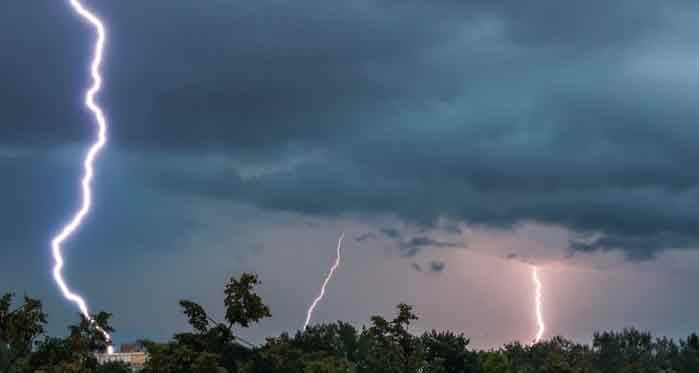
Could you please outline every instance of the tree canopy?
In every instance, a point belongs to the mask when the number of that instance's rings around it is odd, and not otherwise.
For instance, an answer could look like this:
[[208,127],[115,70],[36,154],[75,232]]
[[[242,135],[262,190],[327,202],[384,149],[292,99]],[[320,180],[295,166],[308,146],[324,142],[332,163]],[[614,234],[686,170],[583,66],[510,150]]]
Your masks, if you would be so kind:
[[[393,317],[372,316],[370,325],[360,328],[344,322],[314,325],[292,335],[285,333],[268,339],[260,346],[247,342],[238,335],[239,331],[271,316],[271,312],[254,289],[260,282],[256,275],[247,273],[226,282],[223,291],[224,320],[217,321],[200,305],[190,300],[179,301],[181,309],[192,330],[175,334],[170,342],[141,341],[149,356],[142,373],[454,373],[699,373],[699,336],[692,334],[684,339],[655,338],[650,333],[634,329],[594,333],[591,344],[587,345],[556,337],[533,344],[511,343],[495,349],[479,350],[470,347],[470,339],[460,333],[433,330],[417,335],[411,331],[411,325],[419,318],[414,309],[406,304],[399,304]],[[39,300],[25,297],[21,303],[15,305],[15,294],[9,293],[0,298],[0,373],[121,373],[130,372],[131,368],[119,362],[99,365],[94,353],[104,351],[108,345],[96,326],[112,332],[110,324],[111,314],[103,312],[93,315],[94,323],[81,316],[77,324],[69,326],[66,337],[49,337],[44,334],[47,317]]]

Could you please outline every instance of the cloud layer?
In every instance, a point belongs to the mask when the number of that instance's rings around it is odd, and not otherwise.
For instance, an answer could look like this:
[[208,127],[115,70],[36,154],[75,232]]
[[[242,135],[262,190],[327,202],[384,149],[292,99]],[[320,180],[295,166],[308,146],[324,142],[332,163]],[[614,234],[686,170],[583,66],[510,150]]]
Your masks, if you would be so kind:
[[[114,145],[125,163],[125,184],[167,195],[230,200],[273,210],[316,215],[394,215],[406,221],[430,226],[442,218],[459,223],[506,228],[527,220],[566,227],[585,236],[571,243],[573,250],[591,251],[623,249],[631,259],[649,258],[662,249],[696,247],[699,203],[696,172],[699,110],[693,100],[698,92],[695,4],[689,2],[613,1],[585,3],[546,1],[525,5],[515,1],[423,1],[285,2],[270,0],[242,3],[215,1],[203,5],[181,0],[132,4],[92,1],[111,24],[111,47],[108,58],[108,93],[102,98],[112,118]],[[45,144],[57,149],[83,140],[90,135],[77,95],[86,78],[83,64],[90,35],[61,4],[12,2],[2,17],[2,50],[13,50],[13,58],[1,60],[0,99],[3,103],[0,145],[15,151],[0,151],[0,172],[14,180],[29,171],[20,166],[30,158],[8,157]],[[13,195],[21,185],[2,185],[4,195]],[[49,14],[52,20],[39,29],[31,26]]]

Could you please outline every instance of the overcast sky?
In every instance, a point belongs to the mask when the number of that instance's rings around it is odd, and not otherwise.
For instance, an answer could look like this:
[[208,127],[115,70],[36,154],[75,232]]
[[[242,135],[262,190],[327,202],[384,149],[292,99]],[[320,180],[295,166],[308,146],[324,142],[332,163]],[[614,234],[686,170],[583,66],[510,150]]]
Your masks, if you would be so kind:
[[[607,0],[592,1],[380,0],[329,1],[235,0],[85,0],[109,25],[102,103],[110,120],[110,144],[98,163],[94,212],[66,249],[66,274],[72,286],[88,297],[92,309],[114,312],[117,342],[143,337],[163,339],[185,328],[176,300],[189,297],[222,315],[222,288],[227,278],[248,270],[261,274],[261,291],[275,317],[241,333],[254,340],[298,328],[332,261],[338,235],[346,231],[345,258],[314,321],[350,320],[361,326],[374,314],[388,315],[399,301],[414,304],[422,317],[415,329],[447,328],[466,333],[477,347],[492,347],[515,339],[530,341],[535,333],[531,264],[541,267],[547,336],[559,334],[584,341],[597,329],[635,326],[673,337],[699,330],[693,293],[699,258],[699,151],[694,143],[699,136],[699,4],[693,1]],[[5,0],[0,19],[0,288],[43,298],[51,319],[51,332],[58,335],[76,316],[72,305],[62,300],[50,276],[49,240],[79,202],[80,159],[94,135],[92,119],[81,105],[94,33],[62,0]]]

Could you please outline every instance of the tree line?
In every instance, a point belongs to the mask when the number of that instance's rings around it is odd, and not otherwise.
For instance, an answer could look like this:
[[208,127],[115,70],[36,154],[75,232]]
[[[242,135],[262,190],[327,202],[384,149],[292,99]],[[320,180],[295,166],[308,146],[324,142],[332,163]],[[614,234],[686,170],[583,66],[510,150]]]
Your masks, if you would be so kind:
[[[271,316],[271,311],[254,291],[259,282],[257,275],[245,273],[238,278],[231,278],[224,287],[224,320],[215,320],[196,302],[180,300],[180,306],[191,327],[190,331],[175,334],[170,342],[160,343],[144,340],[139,342],[149,355],[143,373],[450,373],[699,373],[699,337],[693,333],[685,339],[655,338],[650,333],[632,329],[594,333],[592,344],[579,344],[558,336],[535,344],[511,343],[496,349],[480,350],[470,348],[470,341],[466,336],[449,331],[430,331],[418,336],[410,332],[410,325],[419,318],[411,306],[400,303],[391,319],[373,315],[370,325],[359,329],[345,322],[316,325],[290,335],[286,333],[268,339],[260,346],[255,346],[237,336],[237,331]],[[94,354],[105,351],[109,344],[94,326],[99,326],[109,332],[113,331],[110,322],[111,314],[103,312],[94,315],[94,323],[81,316],[78,324],[69,326],[67,336],[59,338],[45,335],[46,315],[39,300],[26,297],[18,303],[14,294],[9,293],[0,298],[0,372],[7,373],[122,373],[131,372],[129,367],[120,363],[99,364]]]

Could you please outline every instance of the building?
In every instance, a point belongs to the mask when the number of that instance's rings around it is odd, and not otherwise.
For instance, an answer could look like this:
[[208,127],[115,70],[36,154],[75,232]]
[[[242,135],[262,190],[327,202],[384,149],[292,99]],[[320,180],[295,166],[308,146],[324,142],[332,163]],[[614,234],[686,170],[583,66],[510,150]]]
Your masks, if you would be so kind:
[[125,363],[131,366],[134,372],[142,369],[145,365],[148,355],[140,347],[133,345],[126,344],[121,346],[120,352],[112,353],[113,354],[101,353],[95,355],[95,356],[99,364],[103,364],[111,362],[120,362]]

